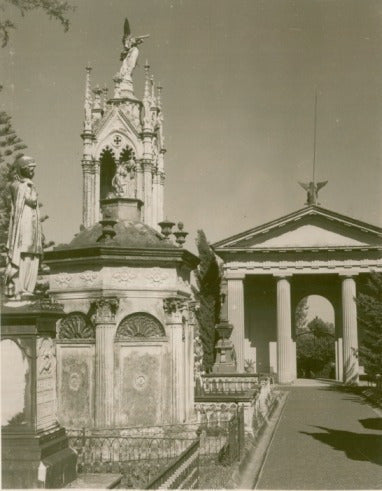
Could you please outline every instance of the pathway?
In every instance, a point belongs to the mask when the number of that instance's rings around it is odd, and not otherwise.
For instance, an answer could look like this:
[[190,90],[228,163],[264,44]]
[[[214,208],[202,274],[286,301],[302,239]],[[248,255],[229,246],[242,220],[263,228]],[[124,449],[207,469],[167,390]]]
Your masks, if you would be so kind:
[[313,381],[303,388],[304,383],[299,382],[297,387],[291,387],[289,395],[274,434],[257,484],[256,489],[382,489],[382,411],[374,410],[359,397],[343,390],[339,387]]

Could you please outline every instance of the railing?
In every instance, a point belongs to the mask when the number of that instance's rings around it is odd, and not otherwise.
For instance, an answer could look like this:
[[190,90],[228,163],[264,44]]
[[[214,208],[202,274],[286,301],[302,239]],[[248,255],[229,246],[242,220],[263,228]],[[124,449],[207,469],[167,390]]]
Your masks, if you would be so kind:
[[173,464],[169,466],[147,485],[146,489],[193,489],[198,488],[199,480],[199,452],[200,442],[197,440],[187,448]]
[[181,437],[172,436],[168,437],[158,436],[117,436],[113,434],[92,434],[86,430],[68,430],[70,446],[76,450],[78,454],[77,469],[78,473],[94,473],[103,472],[122,473],[123,477],[121,485],[124,488],[145,488],[149,482],[154,479],[166,469],[177,464],[183,453],[197,441],[195,434]]
[[196,396],[209,395],[226,394],[224,395],[241,394],[255,390],[256,390],[259,385],[261,378],[261,376],[257,374],[206,374],[197,379],[195,394]]

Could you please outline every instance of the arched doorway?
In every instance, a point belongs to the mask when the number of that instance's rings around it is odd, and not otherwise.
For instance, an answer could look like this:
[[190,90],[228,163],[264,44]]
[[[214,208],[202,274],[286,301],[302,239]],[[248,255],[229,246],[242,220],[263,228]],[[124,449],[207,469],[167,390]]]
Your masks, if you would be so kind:
[[102,152],[100,158],[100,200],[105,199],[112,190],[112,181],[116,171],[116,161],[115,156],[112,150],[107,146]]
[[297,378],[317,378],[336,379],[336,347],[335,312],[332,303],[326,298],[320,295],[307,295],[300,300],[295,308],[294,317],[294,340],[296,348],[296,366]]

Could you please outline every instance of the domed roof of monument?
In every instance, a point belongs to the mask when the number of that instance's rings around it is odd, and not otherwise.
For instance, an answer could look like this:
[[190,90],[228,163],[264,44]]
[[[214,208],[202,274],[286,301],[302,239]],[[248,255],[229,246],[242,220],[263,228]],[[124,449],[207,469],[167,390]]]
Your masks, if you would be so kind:
[[179,249],[176,245],[166,239],[153,228],[140,222],[121,222],[119,221],[111,228],[116,234],[112,237],[105,236],[105,227],[98,223],[91,227],[83,230],[75,236],[69,244],[61,244],[54,248],[54,250],[71,249],[80,249],[97,246],[119,248],[132,248]]

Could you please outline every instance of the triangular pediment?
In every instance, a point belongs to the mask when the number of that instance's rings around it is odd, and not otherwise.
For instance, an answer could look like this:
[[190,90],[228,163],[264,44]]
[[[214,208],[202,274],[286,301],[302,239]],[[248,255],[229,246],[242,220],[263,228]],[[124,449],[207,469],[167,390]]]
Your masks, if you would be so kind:
[[113,108],[99,123],[99,125],[96,129],[95,135],[98,140],[101,140],[107,136],[111,132],[117,131],[124,132],[133,133],[137,138],[138,132],[132,123],[126,116],[122,111],[117,108]]
[[329,211],[317,206],[310,206],[286,216],[247,231],[214,244],[215,250],[225,250],[229,249],[242,250],[261,250],[268,249],[272,250],[279,249],[285,250],[292,249],[322,249],[380,247],[382,243],[382,229],[366,223]]

